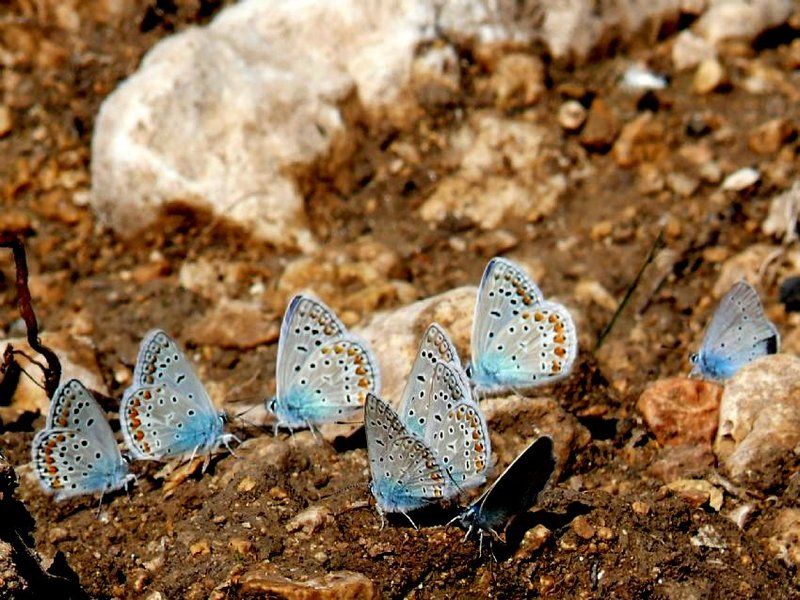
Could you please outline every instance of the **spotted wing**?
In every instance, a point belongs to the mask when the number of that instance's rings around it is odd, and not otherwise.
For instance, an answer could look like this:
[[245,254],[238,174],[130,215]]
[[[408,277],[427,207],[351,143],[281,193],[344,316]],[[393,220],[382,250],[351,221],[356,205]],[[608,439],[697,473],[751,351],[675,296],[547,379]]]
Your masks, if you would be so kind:
[[476,524],[485,531],[502,532],[512,517],[526,510],[536,503],[539,495],[549,483],[555,470],[556,465],[552,437],[542,435],[533,442],[515,459],[489,488],[475,502],[466,512],[472,511],[476,513]]
[[32,446],[32,455],[34,470],[43,488],[46,492],[54,493],[59,500],[79,495],[111,491],[123,485],[127,467],[113,438],[103,439],[88,433],[65,428],[41,429],[34,438]]
[[512,316],[511,312],[543,301],[543,296],[538,287],[527,275],[524,270],[510,260],[499,257],[495,257],[490,260],[485,269],[480,283],[474,316],[472,335],[472,364],[476,363],[491,331],[496,327],[496,323],[508,320]]
[[363,406],[368,392],[377,393],[380,388],[380,378],[378,365],[367,344],[353,336],[328,341],[315,348],[288,381],[283,395],[279,395],[277,401],[302,421],[312,424],[319,424],[349,418]]
[[478,406],[472,399],[469,388],[456,369],[444,363],[439,363],[435,368],[430,389],[431,406],[424,428],[424,441],[444,467],[448,476],[448,482],[459,493],[481,485],[485,480],[490,461],[491,451],[488,429],[484,418]]
[[387,481],[395,488],[401,490],[406,499],[412,498],[415,506],[408,506],[408,510],[419,508],[431,502],[449,497],[450,491],[442,468],[428,447],[416,436],[411,435],[391,408],[375,395],[368,394],[365,406],[365,428],[370,467],[373,480],[378,486]]
[[142,340],[133,377],[133,384],[126,392],[126,396],[132,394],[139,388],[164,384],[177,391],[185,399],[196,406],[198,410],[208,414],[216,414],[216,410],[210,397],[192,365],[176,342],[162,330],[157,329],[149,332]]
[[757,292],[750,284],[743,280],[736,283],[722,299],[713,316],[704,338],[701,353],[704,359],[699,362],[699,366],[709,362],[725,365],[727,371],[734,373],[742,366],[761,356],[777,352],[780,344],[780,336],[774,325],[767,319]]
[[346,329],[334,312],[319,300],[305,295],[296,295],[291,300],[285,312],[281,328],[278,349],[276,376],[278,397],[283,392],[311,354],[323,344],[344,336]]
[[196,403],[179,391],[163,383],[152,386],[142,387],[123,399],[120,409],[120,420],[125,441],[133,456],[138,459],[162,459],[194,453],[202,453],[212,449],[222,432],[222,425],[218,413],[202,411]]
[[429,394],[435,368],[440,362],[453,365],[460,370],[460,362],[455,348],[443,328],[436,323],[432,323],[424,333],[414,362],[405,387],[403,391],[399,414],[403,422],[411,432],[418,436],[423,438],[425,422],[430,411],[431,401]]
[[70,379],[58,387],[52,398],[45,429],[64,428],[82,432],[101,446],[104,454],[111,452],[112,448],[117,448],[113,432],[107,420],[105,414],[89,390],[77,379]]

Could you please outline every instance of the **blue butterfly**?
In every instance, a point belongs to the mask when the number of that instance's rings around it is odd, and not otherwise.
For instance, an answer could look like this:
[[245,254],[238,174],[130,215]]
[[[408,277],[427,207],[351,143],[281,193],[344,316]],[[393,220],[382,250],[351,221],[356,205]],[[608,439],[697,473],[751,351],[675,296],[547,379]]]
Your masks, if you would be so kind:
[[731,377],[743,366],[759,357],[779,352],[780,337],[776,327],[766,318],[757,291],[749,284],[743,280],[733,285],[721,301],[714,314],[705,334],[699,353],[691,355],[690,361],[693,365],[691,375],[698,375],[715,380],[723,380]]
[[403,393],[399,414],[404,426],[427,445],[446,470],[448,485],[455,486],[457,493],[483,484],[490,463],[491,450],[488,429],[482,413],[473,398],[455,349],[446,332],[436,323],[430,325],[424,334]]
[[135,479],[128,469],[128,464],[122,456],[111,428],[107,421],[104,413],[90,392],[77,379],[71,379],[57,389],[52,399],[45,427],[35,435],[32,446],[32,457],[35,473],[44,490],[55,495],[58,501],[74,496],[99,492],[103,494],[122,488]]
[[449,485],[445,468],[427,445],[407,429],[395,412],[383,400],[368,392],[364,410],[364,422],[372,483],[370,487],[382,519],[385,513],[402,513],[417,528],[408,513],[451,497],[456,493],[455,487]]
[[531,443],[506,469],[490,487],[456,518],[467,531],[467,538],[476,529],[480,534],[481,548],[484,536],[489,536],[491,540],[505,543],[504,534],[510,521],[517,515],[527,510],[536,503],[539,496],[551,481],[557,463],[553,450],[553,439],[549,436],[541,436]]
[[205,454],[207,458],[222,445],[228,446],[236,437],[224,431],[225,413],[217,410],[192,366],[174,340],[161,330],[152,330],[142,340],[131,387],[126,390],[120,409],[120,420],[125,441],[132,455],[139,460],[161,460],[190,455]]
[[468,371],[477,395],[498,395],[507,391],[524,392],[534,387],[558,381],[570,373],[578,351],[576,329],[569,311],[562,304],[544,300],[542,293],[522,269],[507,259],[497,257],[490,260],[485,270],[480,284],[475,310],[471,341],[472,361]]
[[304,295],[297,295],[291,301],[285,313],[281,329],[278,350],[276,376],[277,395],[266,402],[267,410],[276,416],[276,427],[296,428],[311,427],[324,423],[349,421],[359,416],[368,394],[380,391],[380,378],[377,363],[366,343],[349,333],[331,309],[318,300]]

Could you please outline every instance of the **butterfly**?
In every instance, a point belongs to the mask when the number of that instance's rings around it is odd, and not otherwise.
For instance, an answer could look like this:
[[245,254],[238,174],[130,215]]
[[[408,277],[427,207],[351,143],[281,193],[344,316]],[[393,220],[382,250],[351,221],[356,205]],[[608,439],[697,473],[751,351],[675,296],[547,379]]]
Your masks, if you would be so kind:
[[430,325],[424,334],[402,396],[399,415],[406,428],[425,443],[446,469],[448,482],[462,491],[481,485],[484,481],[491,453],[489,435],[485,420],[476,402],[472,399],[471,392],[454,347],[446,333],[437,323]]
[[122,456],[113,433],[104,413],[91,393],[77,379],[72,379],[58,387],[51,402],[45,428],[39,431],[34,438],[32,446],[32,458],[35,472],[44,490],[55,495],[56,501],[80,495],[99,492],[104,494],[124,487],[136,477],[128,471],[128,464]]
[[456,518],[467,531],[467,538],[475,529],[480,532],[482,545],[483,537],[487,535],[492,539],[504,543],[503,535],[509,523],[514,517],[535,504],[540,494],[549,484],[556,467],[556,458],[553,451],[553,439],[545,435],[536,439],[512,462],[490,487]]
[[371,490],[382,518],[385,513],[402,513],[417,528],[408,513],[451,497],[456,491],[448,482],[445,468],[426,444],[407,429],[395,412],[383,400],[368,392],[364,410],[364,420],[371,477]]
[[297,428],[310,427],[324,423],[349,421],[360,414],[368,393],[379,393],[380,377],[377,363],[367,343],[349,333],[333,311],[320,301],[306,295],[296,295],[291,301],[285,313],[279,339],[276,375],[277,395],[266,402],[267,410],[276,417],[275,427]]
[[780,337],[776,328],[766,317],[757,292],[752,286],[742,279],[734,285],[721,300],[706,331],[700,351],[689,358],[693,366],[691,374],[717,380],[723,380],[731,377],[743,366],[759,357],[779,352]]
[[562,304],[544,300],[542,293],[521,268],[507,259],[497,257],[490,260],[484,272],[478,292],[471,339],[471,362],[468,372],[477,394],[498,395],[507,391],[524,392],[534,387],[558,381],[570,373],[578,351],[576,328],[569,312]]
[[228,448],[232,440],[238,440],[234,435],[224,432],[225,413],[217,411],[205,388],[186,357],[175,341],[162,330],[157,329],[149,332],[142,341],[134,372],[132,385],[125,392],[120,409],[120,418],[124,439],[132,455],[140,460],[160,460],[189,455],[204,454],[208,457],[223,444]]

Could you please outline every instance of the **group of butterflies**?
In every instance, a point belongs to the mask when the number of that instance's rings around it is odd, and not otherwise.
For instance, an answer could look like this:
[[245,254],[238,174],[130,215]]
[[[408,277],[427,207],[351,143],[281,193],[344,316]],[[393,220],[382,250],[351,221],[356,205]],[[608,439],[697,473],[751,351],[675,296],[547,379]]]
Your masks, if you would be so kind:
[[[485,269],[478,291],[471,340],[471,364],[464,370],[452,342],[440,326],[432,323],[424,333],[396,413],[381,397],[378,363],[365,341],[350,333],[328,307],[310,296],[296,295],[288,306],[281,326],[277,359],[276,396],[265,403],[278,428],[314,427],[331,422],[350,422],[363,416],[372,481],[370,487],[379,512],[404,514],[454,498],[484,483],[492,461],[488,429],[476,398],[528,390],[567,377],[578,352],[576,329],[569,311],[559,303],[545,300],[540,290],[520,267],[505,258],[493,258]],[[160,460],[210,454],[237,439],[224,429],[226,417],[214,404],[184,353],[164,331],[154,329],[143,338],[130,387],[124,393],[119,412],[122,434],[131,458],[142,460]],[[46,425],[34,438],[32,450],[34,469],[44,489],[60,500],[82,494],[105,493],[125,487],[134,477],[99,404],[81,383],[73,378],[59,387],[52,399]],[[723,298],[708,328],[700,352],[692,357],[693,373],[713,379],[725,379],[756,357],[778,351],[779,333],[766,318],[755,289],[741,281]],[[534,503],[556,468],[552,438],[543,435],[530,444],[494,483],[458,516],[462,525],[497,538],[510,517]]]

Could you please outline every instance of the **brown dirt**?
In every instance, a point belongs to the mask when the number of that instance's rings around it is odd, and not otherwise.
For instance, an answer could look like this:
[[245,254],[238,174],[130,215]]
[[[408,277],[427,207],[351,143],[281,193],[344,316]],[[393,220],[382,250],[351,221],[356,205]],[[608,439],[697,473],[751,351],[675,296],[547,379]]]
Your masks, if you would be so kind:
[[[796,484],[756,503],[755,522],[744,532],[708,506],[697,508],[668,492],[646,471],[657,451],[633,409],[642,387],[654,379],[688,371],[686,360],[712,307],[707,300],[721,265],[708,261],[705,248],[723,247],[731,256],[764,239],[758,229],[773,194],[786,187],[799,165],[796,141],[773,157],[756,156],[747,146],[747,135],[757,125],[778,115],[800,124],[798,103],[786,93],[749,94],[736,85],[726,93],[698,96],[691,92],[691,74],[675,74],[669,90],[642,101],[615,85],[617,69],[629,59],[645,59],[669,72],[668,53],[659,45],[627,48],[622,55],[577,70],[549,64],[548,91],[534,108],[506,115],[535,121],[550,131],[552,149],[566,159],[553,172],[593,167],[593,176],[570,184],[555,213],[537,223],[504,223],[517,240],[514,255],[538,259],[546,268],[540,287],[569,301],[579,279],[596,279],[616,298],[621,297],[668,216],[676,223],[665,239],[677,257],[663,285],[651,295],[639,292],[631,306],[647,306],[641,316],[627,309],[598,358],[585,348],[573,379],[548,391],[591,430],[595,439],[573,459],[528,524],[543,522],[554,531],[542,548],[494,561],[458,530],[431,525],[415,531],[400,520],[381,530],[375,510],[363,509],[366,460],[362,439],[337,449],[302,434],[275,438],[250,429],[240,432],[250,438],[234,456],[219,456],[204,476],[198,472],[167,493],[155,467],[135,466],[140,482],[131,495],[110,498],[97,516],[93,499],[54,504],[29,477],[22,477],[21,497],[36,518],[38,549],[48,557],[61,550],[93,596],[139,598],[158,591],[166,598],[240,597],[239,577],[254,565],[295,580],[341,569],[365,574],[389,597],[518,597],[523,596],[652,598],[800,597],[795,571],[767,553],[755,532],[781,508],[800,501]],[[101,2],[82,4],[78,31],[60,29],[47,9],[20,0],[0,8],[0,40],[4,48],[25,48],[16,64],[0,69],[7,104],[13,109],[14,128],[0,140],[1,227],[27,233],[37,310],[44,331],[66,330],[86,317],[106,384],[118,398],[126,382],[116,374],[132,368],[140,335],[157,325],[181,337],[182,329],[211,302],[177,285],[181,263],[196,258],[242,261],[273,290],[283,267],[282,254],[206,217],[176,207],[135,240],[124,240],[99,225],[90,211],[71,202],[73,189],[52,179],[67,170],[86,188],[92,120],[103,97],[136,66],[143,53],[165,34],[210,18],[218,3],[189,1],[171,12],[169,3],[132,3],[122,16],[104,22]],[[452,238],[480,246],[487,235],[466,223],[447,221],[436,229],[421,221],[416,211],[439,178],[451,169],[431,139],[457,127],[454,106],[431,108],[414,130],[370,135],[349,166],[358,176],[343,189],[330,179],[308,175],[308,208],[314,230],[323,244],[340,245],[362,239],[379,239],[401,257],[393,278],[405,280],[423,297],[476,281],[493,249],[457,251]],[[636,169],[619,169],[612,155],[585,153],[576,136],[562,135],[554,116],[565,96],[563,83],[585,88],[584,100],[598,94],[627,123],[648,103],[666,127],[655,151],[665,172],[684,166],[677,148],[697,140],[686,124],[706,114],[721,121],[732,133],[705,136],[722,163],[738,166],[760,163],[767,173],[760,187],[744,196],[720,197],[716,185],[703,184],[687,198],[666,192],[645,196],[638,191]],[[242,352],[210,347],[195,348],[205,378],[231,387],[255,377],[243,393],[264,396],[271,385],[275,345]],[[0,255],[0,331],[18,332],[11,259]],[[475,93],[475,83],[487,75],[465,51],[466,84],[454,102],[463,114],[495,108]],[[420,161],[408,172],[392,176],[386,166],[392,158],[383,135],[423,148]],[[757,59],[796,82],[783,64],[788,40],[738,49],[743,61]],[[326,507],[333,517],[315,533],[287,532],[287,521],[311,504]],[[0,445],[15,466],[27,462],[32,431],[3,432]],[[580,326],[594,340],[611,316],[609,310],[587,303]],[[582,512],[595,528],[609,527],[612,536],[583,539],[569,521]],[[691,545],[690,538],[709,524],[724,541],[724,550]],[[765,298],[771,314],[784,326],[773,281]],[[154,261],[163,263],[156,274],[141,274],[136,268]],[[609,235],[591,235],[594,225],[609,220]],[[745,76],[735,60],[729,61],[734,83]],[[587,406],[606,406],[600,417],[587,418]],[[631,510],[633,501],[650,505],[647,516]],[[389,308],[398,302],[387,296],[371,309]],[[631,339],[626,333],[637,324],[643,334]]]

